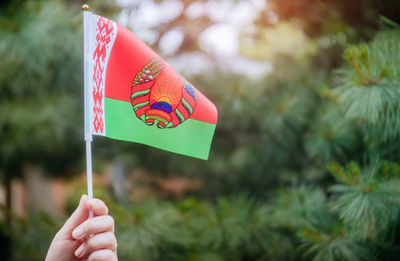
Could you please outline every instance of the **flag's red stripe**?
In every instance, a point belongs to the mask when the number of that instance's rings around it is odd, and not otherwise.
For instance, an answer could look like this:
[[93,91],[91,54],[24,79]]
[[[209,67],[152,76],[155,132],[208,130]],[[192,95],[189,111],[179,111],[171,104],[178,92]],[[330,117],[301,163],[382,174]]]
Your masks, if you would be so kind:
[[[131,32],[127,29],[117,24],[117,34],[109,59],[107,67],[105,89],[105,97],[106,97],[123,101],[131,102],[131,86],[136,75],[147,62],[158,56],[157,54],[141,41]],[[216,124],[217,120],[217,111],[214,105],[203,95],[197,90],[196,92],[198,96],[196,108],[190,118],[197,120]],[[136,86],[145,85],[152,83],[147,83],[138,85]]]
[[[127,29],[117,24],[117,34],[109,59],[107,67],[105,97],[125,101],[130,101],[131,93],[131,87],[135,77],[145,64],[153,58],[157,56],[153,51],[142,42],[132,33]],[[145,83],[136,86],[147,86],[152,83]]]

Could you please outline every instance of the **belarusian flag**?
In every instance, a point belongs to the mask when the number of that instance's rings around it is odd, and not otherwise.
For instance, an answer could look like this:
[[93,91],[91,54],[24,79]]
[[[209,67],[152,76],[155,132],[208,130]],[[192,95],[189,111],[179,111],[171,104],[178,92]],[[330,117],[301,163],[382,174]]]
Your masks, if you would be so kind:
[[176,72],[152,50],[141,41],[129,30],[104,17],[85,12],[84,16],[85,42],[85,84],[87,88],[85,95],[87,109],[86,132],[91,134],[104,136],[116,139],[137,142],[173,152],[204,159],[208,158],[210,148],[217,120],[217,111],[215,106],[191,84]]

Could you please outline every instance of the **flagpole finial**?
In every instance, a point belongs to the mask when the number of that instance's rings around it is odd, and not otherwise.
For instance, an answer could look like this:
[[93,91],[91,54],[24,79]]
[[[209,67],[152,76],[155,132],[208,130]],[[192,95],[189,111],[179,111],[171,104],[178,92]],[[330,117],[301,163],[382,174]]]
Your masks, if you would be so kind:
[[90,9],[89,5],[85,4],[83,5],[82,6],[82,11],[90,11]]

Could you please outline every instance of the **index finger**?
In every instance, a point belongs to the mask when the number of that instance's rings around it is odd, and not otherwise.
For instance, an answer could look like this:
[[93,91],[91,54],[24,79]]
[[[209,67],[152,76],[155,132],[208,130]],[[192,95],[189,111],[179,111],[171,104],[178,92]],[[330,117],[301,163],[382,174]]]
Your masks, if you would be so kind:
[[111,216],[107,215],[102,215],[104,216],[98,216],[87,220],[77,227],[72,233],[73,238],[77,240],[80,240],[91,235],[91,234],[95,234],[107,232],[114,232],[114,220]]
[[107,215],[108,213],[108,209],[104,202],[99,199],[94,198],[88,200],[87,205],[88,209],[93,211],[94,216],[98,216]]

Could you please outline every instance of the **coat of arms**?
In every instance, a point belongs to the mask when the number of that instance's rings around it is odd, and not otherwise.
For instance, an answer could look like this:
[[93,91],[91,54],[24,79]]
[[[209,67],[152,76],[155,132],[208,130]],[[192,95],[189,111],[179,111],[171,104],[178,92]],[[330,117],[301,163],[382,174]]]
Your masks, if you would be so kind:
[[133,81],[131,92],[131,102],[136,116],[145,123],[150,126],[155,125],[159,128],[173,128],[181,124],[191,116],[197,104],[197,96],[195,88],[188,82],[174,71],[169,65],[165,63],[159,58],[154,58],[143,67],[137,74]]

